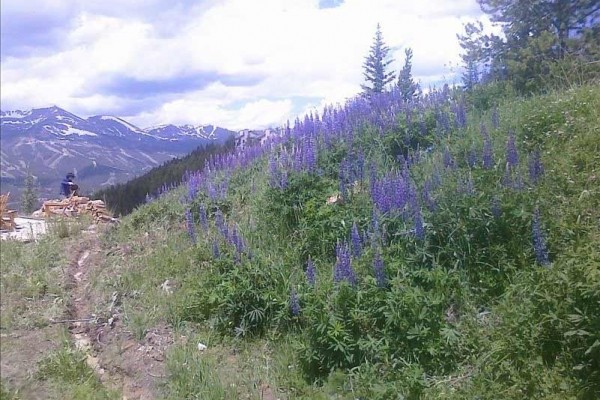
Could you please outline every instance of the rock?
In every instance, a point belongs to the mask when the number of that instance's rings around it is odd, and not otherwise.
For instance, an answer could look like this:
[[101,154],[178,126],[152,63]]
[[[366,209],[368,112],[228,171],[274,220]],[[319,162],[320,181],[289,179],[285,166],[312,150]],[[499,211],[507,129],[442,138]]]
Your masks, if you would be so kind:
[[161,289],[168,294],[171,294],[172,292],[172,288],[170,284],[170,282],[167,278],[167,280],[161,284]]
[[199,344],[198,342],[198,347],[197,345],[199,351],[205,351],[207,348],[208,347],[204,344],[200,342]]

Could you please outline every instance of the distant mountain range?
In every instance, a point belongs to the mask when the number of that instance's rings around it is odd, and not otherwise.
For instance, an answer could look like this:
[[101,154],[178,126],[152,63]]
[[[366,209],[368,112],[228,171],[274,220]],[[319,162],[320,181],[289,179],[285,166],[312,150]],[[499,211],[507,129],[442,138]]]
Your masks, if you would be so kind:
[[2,193],[9,191],[18,194],[29,171],[37,178],[39,195],[43,198],[55,198],[58,194],[59,182],[68,171],[74,171],[77,176],[76,181],[85,193],[113,184],[126,181],[173,158],[185,155],[197,148],[213,143],[222,144],[237,133],[233,131],[212,125],[190,126],[163,125],[142,129],[118,117],[101,115],[87,118],[82,118],[57,106],[23,111],[0,111],[0,180]]

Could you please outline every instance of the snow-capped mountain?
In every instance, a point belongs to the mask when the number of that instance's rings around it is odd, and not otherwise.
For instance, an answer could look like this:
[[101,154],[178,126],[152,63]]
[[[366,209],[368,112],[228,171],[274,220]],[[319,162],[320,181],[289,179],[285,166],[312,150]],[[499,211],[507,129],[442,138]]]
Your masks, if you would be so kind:
[[21,186],[28,169],[36,176],[42,188],[47,188],[48,197],[55,197],[59,181],[67,171],[79,171],[77,180],[87,193],[105,185],[126,181],[170,159],[187,154],[198,147],[214,143],[222,143],[235,136],[236,132],[211,125],[191,126],[164,125],[143,130],[119,117],[102,115],[82,118],[57,106],[23,111],[0,111],[0,180],[3,192],[16,190]]

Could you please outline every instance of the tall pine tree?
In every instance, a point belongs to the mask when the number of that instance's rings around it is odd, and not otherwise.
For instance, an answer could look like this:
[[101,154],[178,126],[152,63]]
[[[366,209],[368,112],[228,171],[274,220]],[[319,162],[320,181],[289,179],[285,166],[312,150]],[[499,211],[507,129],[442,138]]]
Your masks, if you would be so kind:
[[[548,74],[568,56],[570,62],[586,65],[595,62],[599,53],[600,31],[600,0],[477,0],[483,12],[489,16],[490,20],[502,29],[503,37],[483,34],[481,23],[465,25],[465,34],[458,37],[465,52],[463,58],[465,67],[475,66],[488,77],[495,80],[510,79],[516,90],[526,93],[539,90],[547,83]],[[589,76],[599,76],[592,70]]]
[[22,210],[25,214],[31,214],[37,207],[38,200],[37,195],[35,188],[34,178],[30,171],[25,180],[25,188],[22,194],[21,200],[21,204]]
[[405,62],[403,67],[399,73],[397,86],[403,99],[407,101],[411,100],[418,92],[419,88],[418,84],[415,83],[412,76],[412,60],[413,52],[411,48],[407,48],[405,51]]
[[363,74],[366,82],[365,84],[361,85],[365,95],[369,96],[374,93],[382,93],[387,85],[394,80],[394,76],[393,72],[387,72],[387,68],[393,60],[388,57],[389,49],[390,48],[385,45],[381,31],[380,25],[378,23],[372,46],[371,46],[369,54],[365,59],[363,66],[364,70]]

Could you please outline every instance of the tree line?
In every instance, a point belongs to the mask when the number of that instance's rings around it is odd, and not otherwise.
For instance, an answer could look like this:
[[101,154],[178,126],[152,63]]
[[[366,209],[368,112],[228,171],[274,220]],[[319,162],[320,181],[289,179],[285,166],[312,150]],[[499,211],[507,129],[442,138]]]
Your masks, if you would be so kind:
[[[500,83],[510,87],[520,94],[536,93],[550,87],[562,87],[600,80],[600,0],[476,0],[484,14],[501,30],[502,34],[486,33],[482,21],[464,24],[464,33],[456,35],[463,50],[461,57],[463,63],[462,84],[464,90],[471,91],[481,84]],[[412,76],[412,48],[405,49],[405,63],[398,75],[388,71],[389,66],[393,61],[389,56],[389,47],[385,45],[379,23],[372,44],[363,66],[364,83],[361,87],[365,96],[369,97],[394,87],[406,101],[418,95],[421,89]]]
[[91,198],[102,199],[116,216],[122,216],[130,213],[141,204],[145,203],[147,199],[158,195],[162,189],[180,185],[186,172],[201,170],[212,156],[231,152],[235,147],[235,138],[230,138],[224,145],[212,144],[205,147],[199,147],[187,155],[181,158],[175,158],[168,161],[144,174],[125,183],[118,184],[95,192]]

